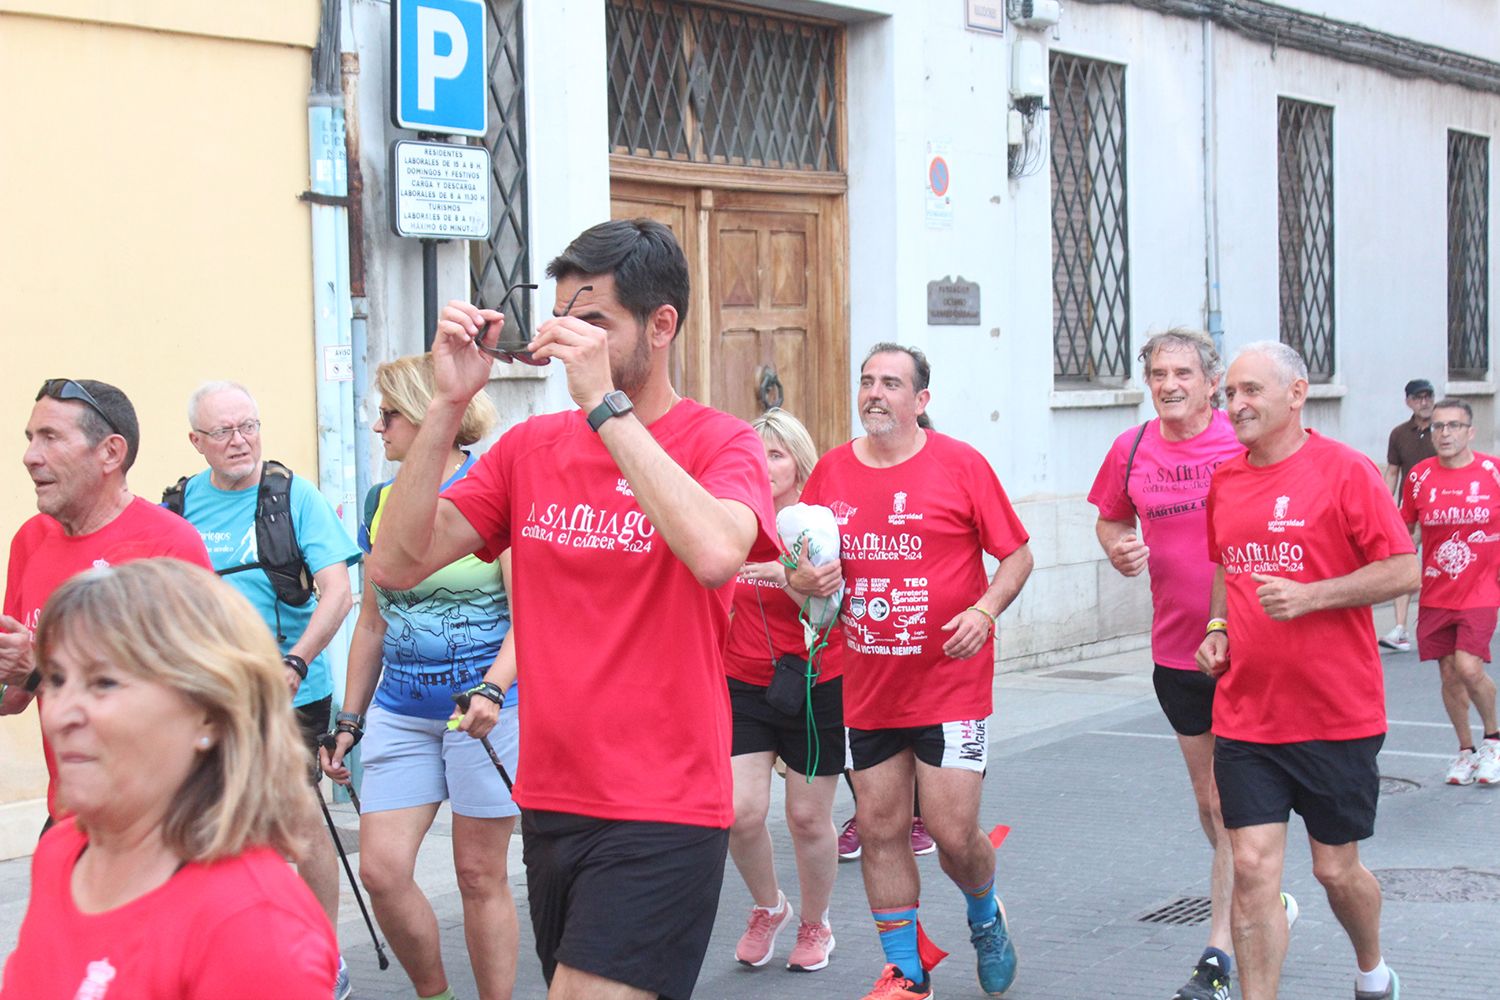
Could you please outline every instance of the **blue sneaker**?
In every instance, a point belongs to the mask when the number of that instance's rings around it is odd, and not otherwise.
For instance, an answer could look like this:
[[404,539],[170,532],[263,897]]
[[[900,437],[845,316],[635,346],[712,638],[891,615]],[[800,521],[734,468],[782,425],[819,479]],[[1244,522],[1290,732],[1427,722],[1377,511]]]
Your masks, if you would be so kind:
[[1017,970],[1017,956],[1007,928],[1003,905],[994,918],[986,923],[971,926],[971,942],[976,949],[978,978],[982,990],[988,995],[998,996],[1004,993],[1014,982]]

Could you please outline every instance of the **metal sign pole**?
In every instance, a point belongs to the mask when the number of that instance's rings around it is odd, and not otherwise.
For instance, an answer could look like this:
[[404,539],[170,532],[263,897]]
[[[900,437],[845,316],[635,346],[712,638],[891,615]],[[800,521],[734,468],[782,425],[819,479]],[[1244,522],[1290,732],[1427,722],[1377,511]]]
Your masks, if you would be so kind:
[[437,257],[436,253],[437,241],[430,239],[421,239],[422,249],[424,319],[424,351],[431,351],[434,343],[438,309],[437,298]]

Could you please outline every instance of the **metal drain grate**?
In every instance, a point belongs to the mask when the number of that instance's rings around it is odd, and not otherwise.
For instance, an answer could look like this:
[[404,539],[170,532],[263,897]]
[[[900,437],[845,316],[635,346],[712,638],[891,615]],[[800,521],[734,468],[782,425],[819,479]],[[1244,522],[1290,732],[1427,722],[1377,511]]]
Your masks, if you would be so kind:
[[1207,897],[1181,897],[1136,919],[1140,922],[1177,926],[1190,926],[1208,921],[1211,917],[1211,900]]
[[1420,784],[1412,780],[1385,776],[1379,776],[1379,795],[1384,796],[1406,793],[1420,789]]
[[1097,681],[1117,678],[1125,675],[1121,673],[1078,669],[1063,669],[1042,674],[1038,676],[1049,678]]
[[1415,902],[1473,902],[1500,901],[1500,872],[1484,871],[1459,867],[1443,869],[1404,868],[1375,870],[1375,874],[1380,883],[1383,896],[1387,899]]

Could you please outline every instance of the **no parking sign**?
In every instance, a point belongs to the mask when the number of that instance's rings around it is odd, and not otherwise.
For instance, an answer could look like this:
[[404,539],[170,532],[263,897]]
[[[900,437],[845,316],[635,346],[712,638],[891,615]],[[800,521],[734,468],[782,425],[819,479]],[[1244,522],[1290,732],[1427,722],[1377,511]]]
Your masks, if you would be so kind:
[[951,153],[947,142],[929,141],[927,145],[926,190],[926,223],[928,228],[939,229],[950,229],[953,222]]

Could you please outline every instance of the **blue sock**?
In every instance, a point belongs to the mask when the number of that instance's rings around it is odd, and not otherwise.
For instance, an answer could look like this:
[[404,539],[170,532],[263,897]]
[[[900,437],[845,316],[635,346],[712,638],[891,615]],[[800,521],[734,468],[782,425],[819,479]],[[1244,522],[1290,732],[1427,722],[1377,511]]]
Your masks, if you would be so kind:
[[1233,962],[1231,956],[1216,947],[1210,946],[1205,949],[1200,957],[1200,963],[1212,959],[1219,967],[1226,977],[1231,973]]
[[968,922],[974,927],[994,920],[998,913],[998,905],[994,893],[994,878],[993,874],[987,881],[976,887],[959,886],[964,894],[967,910]]
[[906,978],[919,983],[925,978],[918,953],[917,916],[917,904],[911,906],[871,911],[878,931],[881,946],[887,962],[898,967]]

